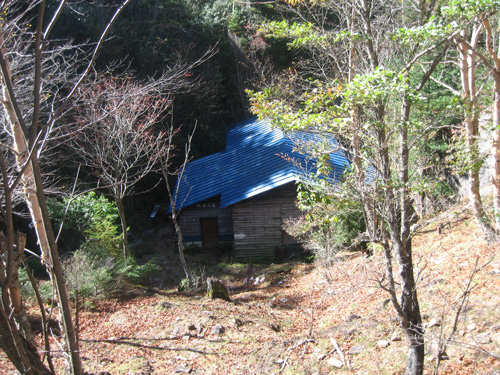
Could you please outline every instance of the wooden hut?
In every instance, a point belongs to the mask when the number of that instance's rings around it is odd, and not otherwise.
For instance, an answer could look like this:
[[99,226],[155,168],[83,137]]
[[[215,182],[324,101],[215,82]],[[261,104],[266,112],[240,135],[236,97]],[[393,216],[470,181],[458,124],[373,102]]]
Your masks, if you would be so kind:
[[[283,219],[298,216],[299,212],[296,206],[296,182],[313,163],[305,156],[295,151],[294,139],[273,128],[266,122],[254,118],[236,125],[228,131],[225,150],[187,163],[183,176],[177,182],[178,186],[177,205],[181,205],[180,210],[179,221],[186,244],[195,244],[208,248],[227,243],[234,245],[234,256],[239,257],[251,258],[260,257],[274,257],[277,249],[291,244],[295,241],[282,230]],[[330,158],[333,178],[338,178],[348,163],[343,153],[339,151],[331,154]]]

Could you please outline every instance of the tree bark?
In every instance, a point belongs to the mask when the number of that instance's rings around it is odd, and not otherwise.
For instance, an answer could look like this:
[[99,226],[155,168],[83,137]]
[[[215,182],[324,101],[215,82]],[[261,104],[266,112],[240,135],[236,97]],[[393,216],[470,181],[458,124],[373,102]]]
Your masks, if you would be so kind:
[[409,355],[407,364],[406,375],[412,375],[423,374],[424,358],[425,354],[424,347],[424,336],[415,280],[414,273],[412,255],[412,246],[411,225],[414,220],[415,213],[412,202],[408,185],[409,181],[409,169],[408,125],[410,120],[410,110],[411,106],[410,99],[407,92],[403,97],[401,113],[400,136],[400,168],[400,181],[403,185],[399,191],[401,203],[400,231],[399,242],[393,239],[400,269],[401,297],[401,309],[404,315],[402,322],[402,327],[407,337],[409,345]]
[[493,121],[493,125],[492,154],[494,167],[492,171],[492,181],[494,189],[494,213],[495,229],[498,237],[500,234],[500,47],[499,45],[496,53],[493,46],[494,33],[488,18],[487,18],[482,21],[486,31],[486,40],[488,53],[493,62],[493,65],[490,69],[492,70],[494,83],[494,94],[492,107]]
[[120,196],[115,196],[115,201],[117,208],[121,224],[122,230],[122,242],[123,256],[125,260],[128,259],[129,255],[128,237],[127,230],[127,225],[125,211],[123,203],[123,198],[119,197]]
[[413,340],[415,341],[413,345],[410,345],[409,353],[406,370],[406,375],[423,374],[424,366],[424,358],[425,354],[423,338],[423,332],[418,332],[419,337],[421,337],[423,341]]
[[500,71],[500,66],[495,73],[494,71],[494,91],[493,114],[493,125],[494,129],[492,146],[492,150],[494,161],[494,168],[492,172],[492,181],[494,188],[494,211],[495,227],[497,236],[500,235]]
[[[184,256],[184,245],[182,232],[178,220],[179,213],[181,207],[177,208],[177,191],[172,191],[172,188],[169,183],[169,177],[171,174],[168,168],[172,150],[174,149],[173,138],[176,132],[172,126],[168,133],[168,138],[167,151],[165,155],[165,159],[161,160],[162,166],[162,170],[164,177],[171,206],[172,218],[178,240],[178,248],[180,260],[188,283],[192,282],[188,266]],[[178,181],[182,180],[185,167],[189,159],[189,157],[193,136],[196,130],[196,124],[192,132],[188,137],[187,143],[185,146],[185,150],[184,161],[180,168],[177,176]]]
[[82,372],[82,366],[76,332],[73,321],[70,299],[66,284],[58,251],[58,247],[55,238],[45,198],[43,187],[40,167],[35,154],[32,159],[33,173],[35,182],[36,196],[38,204],[38,208],[41,212],[46,236],[49,244],[50,260],[52,265],[51,276],[55,282],[56,290],[61,308],[61,314],[63,326],[68,353],[67,354],[73,375],[80,375]]
[[[41,178],[41,173],[35,153],[33,153],[28,166],[24,169],[23,176],[23,182],[26,202],[33,220],[43,259],[47,268],[50,276],[54,283],[61,308],[61,313],[62,327],[64,331],[68,352],[68,357],[74,374],[81,374],[82,370],[78,346],[76,340],[76,336],[72,320],[72,312],[68,293],[59,257],[58,250],[45,200]],[[22,168],[25,162],[28,152],[21,128],[15,118],[11,118],[11,129],[15,137],[15,147],[18,153],[16,155],[18,168]]]
[[[392,176],[387,137],[385,130],[378,130],[378,143],[382,175],[385,193],[387,220],[392,249],[396,258],[399,269],[400,301],[397,301],[394,281],[389,284],[389,291],[393,305],[401,320],[401,326],[407,338],[409,349],[409,354],[406,371],[406,375],[422,375],[424,360],[424,340],[421,317],[414,274],[412,259],[412,246],[410,229],[412,216],[412,205],[407,185],[409,180],[408,169],[409,156],[407,124],[409,120],[410,108],[409,98],[405,95],[403,99],[400,128],[399,171],[399,179],[402,186],[396,190],[393,186]],[[389,280],[393,280],[392,273],[392,263],[388,258],[386,273],[390,275]],[[384,112],[382,106],[378,111],[378,118],[382,123]],[[390,252],[386,250],[386,258],[390,256]]]
[[[171,203],[172,211],[172,220],[174,224],[175,229],[178,240],[178,249],[179,255],[183,269],[184,273],[189,284],[191,282],[190,277],[188,266],[184,256],[184,247],[182,231],[178,222],[178,218],[177,213],[175,210],[175,203]],[[171,202],[173,202],[172,199],[173,198],[169,187],[169,193]],[[168,185],[168,180],[167,183]]]
[[50,372],[42,362],[38,353],[31,327],[27,318],[20,294],[20,285],[18,277],[18,271],[22,254],[24,249],[26,235],[18,233],[17,248],[17,255],[14,250],[14,227],[12,217],[12,193],[13,187],[9,185],[9,180],[3,150],[0,154],[0,167],[3,185],[4,203],[2,213],[7,233],[6,237],[2,235],[0,243],[0,264],[0,284],[1,292],[0,315],[0,346],[20,373],[33,374],[49,374]]
[[9,359],[21,374],[34,375],[42,375],[51,374],[51,373],[42,362],[36,348],[32,346],[26,338],[21,335],[15,326],[10,320],[3,307],[0,307],[0,345],[2,349],[7,355]]
[[21,120],[15,108],[15,100],[8,88],[13,86],[11,81],[10,70],[3,48],[1,52],[3,89],[3,103],[13,138],[13,143],[18,170],[23,176],[22,181],[25,200],[27,204],[32,218],[42,254],[42,258],[55,285],[61,308],[62,327],[65,332],[65,338],[68,351],[68,357],[73,374],[81,374],[82,368],[72,320],[71,308],[53,231],[45,200],[41,175],[36,152],[29,149],[27,139],[21,124]]
[[[475,76],[476,60],[477,56],[474,50],[476,48],[480,34],[481,24],[475,24],[473,30],[470,42],[472,49],[465,42],[459,43],[460,68],[465,111],[464,112],[465,117],[464,124],[466,139],[467,152],[470,162],[468,175],[469,179],[469,200],[476,220],[485,238],[489,242],[496,240],[496,234],[484,210],[480,190],[480,183],[479,174],[480,170],[479,149],[478,141],[479,137],[479,111],[477,103],[477,90]],[[466,40],[467,34],[464,30],[460,36]]]

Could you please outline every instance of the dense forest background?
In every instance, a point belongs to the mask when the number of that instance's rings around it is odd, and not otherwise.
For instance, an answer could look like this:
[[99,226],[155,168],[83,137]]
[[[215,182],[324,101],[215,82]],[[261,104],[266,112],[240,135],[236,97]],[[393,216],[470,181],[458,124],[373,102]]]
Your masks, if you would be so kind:
[[[138,81],[160,76],[164,70],[177,64],[188,64],[203,58],[202,63],[185,73],[185,78],[197,83],[190,90],[179,90],[172,95],[168,115],[157,126],[158,132],[172,125],[180,130],[175,141],[180,145],[186,143],[187,136],[196,124],[196,131],[191,150],[191,157],[199,157],[222,150],[225,146],[225,133],[228,127],[251,116],[247,89],[256,89],[271,81],[277,72],[289,67],[297,53],[288,49],[286,43],[289,38],[266,38],[260,24],[267,21],[281,20],[289,7],[286,3],[235,2],[228,0],[206,1],[134,1],[129,4],[113,26],[112,34],[101,51],[95,65],[97,71],[125,74]],[[84,44],[90,41],[97,40],[118,2],[97,1],[93,2],[78,2],[67,9],[61,16],[52,32],[54,37],[63,40],[71,39],[77,44]],[[163,186],[147,195],[126,199],[127,212],[141,207],[150,210],[156,202],[165,203],[167,197]],[[150,176],[140,183],[146,191],[158,178],[154,176]],[[71,179],[75,172],[70,166],[59,172]],[[47,12],[54,11],[59,3],[48,1]],[[150,202],[134,204],[137,199]],[[203,57],[208,51],[212,51],[209,58]],[[96,183],[91,177],[89,183]]]
[[[236,3],[228,0],[208,1],[136,1],[129,4],[113,27],[113,36],[109,38],[99,56],[96,66],[96,70],[106,70],[110,66],[118,64],[116,72],[126,72],[139,80],[160,75],[166,69],[179,61],[187,62],[196,60],[211,48],[215,48],[216,53],[190,73],[194,79],[199,79],[201,84],[197,91],[175,96],[171,115],[175,124],[181,124],[189,130],[197,121],[200,127],[196,139],[204,139],[195,144],[194,156],[219,151],[224,145],[224,132],[227,127],[249,116],[249,102],[244,90],[256,86],[262,72],[257,70],[258,59],[248,60],[247,56],[264,57],[272,56],[284,64],[289,57],[283,44],[270,51],[267,44],[259,34],[259,26],[264,20],[282,17],[275,9],[278,4]],[[53,34],[58,38],[71,38],[78,44],[97,39],[118,2],[80,2],[62,15]],[[49,2],[48,11],[52,11],[58,2]]]

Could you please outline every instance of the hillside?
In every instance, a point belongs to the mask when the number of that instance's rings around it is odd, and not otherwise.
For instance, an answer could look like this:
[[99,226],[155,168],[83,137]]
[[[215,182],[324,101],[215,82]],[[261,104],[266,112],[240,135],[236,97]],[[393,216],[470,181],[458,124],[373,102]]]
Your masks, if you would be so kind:
[[[182,373],[205,374],[315,374],[340,373],[365,374],[404,374],[407,345],[398,328],[398,322],[387,295],[379,286],[384,267],[382,253],[367,258],[357,253],[340,254],[336,263],[328,269],[314,269],[312,265],[300,264],[261,265],[223,264],[207,268],[207,274],[216,274],[227,282],[234,303],[207,299],[202,295],[183,295],[172,289],[134,289],[117,299],[88,301],[80,315],[80,340],[85,369],[91,374],[161,374]],[[436,365],[436,348],[441,338],[448,338],[460,305],[462,312],[458,317],[457,328],[439,368],[439,374],[500,374],[500,272],[499,245],[489,246],[478,236],[475,223],[466,211],[450,211],[436,218],[421,231],[414,240],[416,272],[419,276],[419,294],[421,309],[425,319],[427,338],[426,374],[434,373]],[[0,357],[1,374],[14,373],[5,356]],[[475,268],[471,292],[463,305],[463,292],[471,280]]]

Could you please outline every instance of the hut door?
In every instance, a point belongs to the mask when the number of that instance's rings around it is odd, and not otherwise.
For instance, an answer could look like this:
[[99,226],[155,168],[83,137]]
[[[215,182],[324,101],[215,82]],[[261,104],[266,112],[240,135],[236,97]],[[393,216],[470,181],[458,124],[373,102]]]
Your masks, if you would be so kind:
[[218,225],[217,218],[202,218],[200,219],[202,238],[202,244],[204,248],[215,248],[218,244]]

